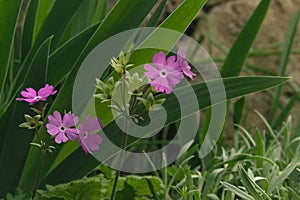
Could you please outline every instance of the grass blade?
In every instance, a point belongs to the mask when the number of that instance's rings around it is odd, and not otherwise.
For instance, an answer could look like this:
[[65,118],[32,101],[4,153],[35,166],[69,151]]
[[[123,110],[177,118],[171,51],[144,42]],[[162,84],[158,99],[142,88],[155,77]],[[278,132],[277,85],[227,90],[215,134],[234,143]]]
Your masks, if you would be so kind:
[[261,2],[252,15],[240,34],[230,50],[230,51],[225,61],[221,70],[222,77],[226,77],[235,76],[239,75],[239,74],[251,47],[254,41],[263,21],[267,12],[270,2],[270,0],[262,0]]
[[14,43],[13,43],[17,25],[17,22],[19,15],[22,0],[1,0],[0,3],[0,48],[0,83],[0,104],[3,99],[4,99],[3,92],[4,85],[6,81],[6,78],[9,68],[13,46]]
[[[283,51],[282,53],[280,65],[279,75],[282,76],[284,75],[287,65],[292,47],[292,46],[296,32],[300,14],[300,10],[298,10],[294,15],[292,20],[290,24],[286,39],[284,43]],[[279,100],[282,88],[282,87],[279,86],[276,91],[275,97],[272,103],[270,111],[269,120],[270,121],[273,126],[274,124],[274,116],[279,105]]]

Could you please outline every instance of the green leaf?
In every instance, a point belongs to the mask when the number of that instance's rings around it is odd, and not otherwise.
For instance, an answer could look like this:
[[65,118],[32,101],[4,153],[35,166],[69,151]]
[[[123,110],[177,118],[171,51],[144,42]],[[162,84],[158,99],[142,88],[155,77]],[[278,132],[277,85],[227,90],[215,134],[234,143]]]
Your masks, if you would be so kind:
[[33,45],[36,40],[39,33],[45,21],[53,7],[54,4],[56,0],[44,0],[42,1],[38,1],[38,5],[37,9],[36,14],[34,25],[34,28],[32,38]]
[[225,182],[222,182],[220,183],[230,191],[240,197],[247,200],[255,200],[254,198],[244,191],[233,185],[229,183]]
[[[11,116],[10,120],[6,121],[7,127],[1,127],[4,131],[1,138],[4,142],[3,148],[1,152],[0,163],[0,179],[5,181],[0,182],[0,197],[7,193],[15,190],[19,181],[20,176],[22,172],[24,163],[24,159],[27,155],[34,134],[28,134],[28,131],[25,130],[18,127],[24,120],[23,116],[28,112],[28,107],[27,102],[14,102],[12,112],[5,114]],[[32,61],[31,66],[28,71],[28,73],[24,75],[25,78],[23,84],[20,86],[30,86],[36,88],[40,88],[44,86],[48,62],[49,49],[50,47],[52,37],[44,42],[38,50]],[[40,76],[36,76],[37,73]]]
[[80,6],[84,1],[80,0],[56,0],[54,5],[44,22],[42,27],[41,27],[35,43],[35,45],[38,45],[48,37],[51,35],[55,36],[53,40],[53,42],[51,46],[51,50],[53,50],[57,48],[60,43],[61,38],[68,23],[74,14],[78,9]]
[[[277,85],[286,82],[290,78],[277,77],[252,76],[248,77],[237,77],[227,78],[221,79],[224,83],[226,94],[226,98],[229,99],[251,93],[266,89]],[[211,82],[212,85],[217,84],[220,79],[215,80],[211,80],[204,83],[199,83],[192,86],[196,95],[198,100],[197,104],[199,105],[199,109],[208,108],[211,104],[210,93],[214,94],[217,100],[218,95],[221,95],[222,88],[218,87],[210,88],[210,92],[207,87]],[[156,98],[166,98],[167,100],[164,105],[165,109],[171,111],[167,115],[171,117],[167,119],[167,125],[175,119],[177,120],[180,119],[180,109],[184,110],[184,107],[191,107],[191,105],[181,105],[181,108],[177,107],[173,107],[177,104],[175,102],[176,96],[172,95],[160,95]],[[182,88],[175,89],[180,93],[180,96],[185,96],[190,94],[186,91],[186,87],[182,87]],[[214,102],[217,104],[222,102]],[[205,99],[202,98],[205,97]]]
[[141,196],[148,195],[152,195],[151,189],[149,188],[148,181],[150,181],[153,187],[154,191],[159,192],[162,188],[162,184],[161,180],[157,177],[147,176],[136,176],[132,175],[126,177],[127,181],[126,182],[133,187],[136,192],[137,195]]
[[116,194],[116,199],[118,200],[122,200],[135,199],[136,195],[134,188],[132,186],[125,182],[124,187],[121,191],[117,191]]
[[[165,47],[163,48],[171,50],[176,43],[180,38],[196,16],[199,12],[206,2],[206,0],[186,0],[174,11],[173,11],[171,15],[159,25],[159,29],[155,30],[150,36],[139,45],[138,49],[142,49],[145,47],[154,46]],[[153,54],[157,53],[157,49],[146,49],[148,50],[136,51],[134,52],[131,57],[130,63],[134,63],[137,66],[151,61]],[[172,30],[172,38],[168,35],[161,33],[166,29]],[[161,45],[154,45],[159,44]]]
[[62,184],[54,186],[48,185],[46,186],[46,190],[38,190],[36,199],[39,200],[43,200],[64,199],[68,200],[75,199],[84,199],[93,200],[104,199],[108,198],[111,191],[111,187],[110,180],[104,179],[103,175],[99,175],[99,176],[87,178],[83,178],[79,180],[73,181],[69,183]]
[[267,191],[269,194],[273,192],[276,188],[277,187],[281,185],[291,174],[295,169],[296,167],[300,165],[300,161],[299,160],[300,156],[298,155],[296,156],[295,156],[293,160],[281,171],[276,175],[278,176],[272,176],[272,177],[269,184]]
[[89,42],[86,52],[87,53],[89,52],[100,43],[109,37],[113,35],[130,29],[137,28],[141,24],[145,17],[150,11],[157,1],[158,0],[120,0],[109,14],[105,19],[92,38]]
[[282,124],[287,118],[290,114],[291,109],[292,110],[299,99],[300,97],[300,93],[297,92],[290,100],[287,105],[286,104],[278,117],[274,123],[273,126],[275,129],[279,129]]
[[158,7],[153,14],[148,22],[146,27],[152,27],[156,26],[157,22],[158,24],[158,20],[159,20],[162,13],[165,7],[167,0],[162,0],[162,1]]
[[[289,27],[287,35],[285,40],[282,54],[281,58],[280,67],[278,75],[283,76],[285,72],[289,59],[290,54],[295,36],[297,29],[299,19],[300,15],[300,10],[298,10],[294,15]],[[278,123],[278,120],[274,123],[274,117],[279,106],[280,102],[280,98],[282,87],[278,87],[276,91],[275,97],[272,102],[270,110],[269,121],[271,122],[272,126],[276,125],[276,122]],[[298,98],[294,97],[290,102],[288,106],[288,110],[293,105]],[[282,118],[286,117],[286,113],[284,113],[280,115],[278,119],[281,120],[281,118]],[[285,111],[286,112],[289,110]]]
[[19,14],[22,1],[20,0],[1,0],[0,3],[0,48],[0,83],[0,103],[3,98],[2,94],[3,96],[3,88],[6,81],[6,77],[8,72],[13,47],[13,43],[17,25],[17,22]]
[[241,181],[242,183],[250,194],[254,197],[255,200],[262,200],[266,199],[271,200],[271,198],[267,195],[265,191],[258,186],[248,175],[244,168],[239,164],[238,167],[238,171],[241,178]]
[[22,50],[22,59],[20,60],[23,60],[26,56],[33,44],[33,35],[35,24],[36,14],[39,2],[41,2],[38,0],[32,0],[28,2],[27,9],[24,17],[24,21],[22,35],[22,46],[21,44]]
[[[265,152],[265,143],[261,134],[258,130],[255,131],[255,135],[256,151],[256,155],[263,156],[264,156]],[[259,160],[257,160],[256,165],[258,169],[262,168],[263,166],[263,161]]]
[[106,4],[107,4],[106,0],[100,0],[102,1],[96,0],[87,0],[82,3],[82,4],[77,11],[68,24],[65,31],[64,32],[62,40],[62,43],[69,40],[71,38],[79,33],[88,27],[89,27],[97,23],[99,23],[100,17],[102,20],[105,15],[106,9]]
[[[65,160],[58,164],[56,168],[50,173],[47,176],[44,183],[48,183],[55,184],[60,182],[57,177],[61,177],[62,180],[66,181],[81,177],[100,163],[93,157],[89,156],[85,156],[81,149],[78,149],[65,159]],[[240,96],[266,89],[285,82],[290,79],[281,77],[263,77],[256,76],[252,77],[235,77],[222,79],[225,87],[227,99],[231,99]],[[187,110],[191,110],[191,112],[186,112],[187,115],[190,115],[197,111],[189,109],[194,107],[193,103],[197,103],[201,109],[211,106],[210,94],[207,87],[207,83],[199,83],[192,86],[199,102],[192,102],[189,104],[178,106],[177,99],[173,94],[167,95],[159,95],[157,99],[165,98],[167,99],[164,105],[164,107],[168,113],[168,117],[165,126],[189,116],[184,115],[180,116],[180,109]],[[122,135],[122,131],[117,126],[115,122],[111,122],[108,126],[104,127],[104,133],[109,133],[110,140],[117,145],[120,145],[120,135]],[[176,88],[177,97],[189,96],[190,94],[187,92],[186,87]],[[212,91],[216,97],[220,94],[221,88],[216,87]],[[104,151],[111,148],[103,143],[100,147]],[[213,85],[220,82],[220,80],[211,80],[209,84]],[[136,138],[129,137],[128,145],[129,143],[136,142]],[[70,168],[70,163],[76,163],[76,165]],[[156,121],[161,119],[152,119]],[[221,102],[216,101],[216,104]]]
[[222,77],[226,77],[235,76],[239,75],[242,67],[248,55],[250,49],[254,41],[263,21],[267,12],[270,2],[270,0],[262,0],[261,2],[252,15],[235,42],[230,50],[230,51],[222,67],[221,71]]
[[96,30],[98,28],[99,24],[97,24],[90,27],[83,31],[67,42],[55,51],[50,55],[47,79],[56,85],[57,84],[71,71],[75,64],[85,47],[87,43]]
[[[244,110],[245,101],[245,97],[240,98],[234,105],[234,107],[233,120],[234,124],[241,124]],[[233,137],[234,145],[234,146],[237,150],[239,146],[239,138],[238,131],[235,130],[234,133]]]
[[234,115],[233,113],[234,123],[236,124],[240,124],[242,120],[244,108],[245,102],[245,97],[243,97],[239,99],[234,105]]

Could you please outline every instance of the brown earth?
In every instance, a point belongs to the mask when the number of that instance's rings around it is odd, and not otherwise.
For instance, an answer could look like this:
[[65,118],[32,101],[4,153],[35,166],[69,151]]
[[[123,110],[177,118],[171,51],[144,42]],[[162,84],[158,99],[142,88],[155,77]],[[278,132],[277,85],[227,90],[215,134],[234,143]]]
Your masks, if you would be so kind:
[[[210,34],[219,41],[222,45],[228,49],[232,46],[238,35],[253,12],[259,3],[259,0],[253,0],[249,1],[245,0],[210,1],[207,2],[211,6],[207,14],[207,18],[209,22]],[[263,48],[264,47],[276,43],[280,43],[284,41],[289,25],[293,15],[300,7],[300,0],[287,0],[283,1],[277,0],[273,0],[267,13],[266,17],[254,43],[253,49]],[[247,96],[246,105],[246,111],[244,120],[244,124],[246,127],[253,126],[263,127],[263,123],[254,111],[257,110],[266,117],[268,117],[271,100],[270,95],[264,92],[252,94]],[[276,73],[279,71],[280,60],[280,56],[267,56],[269,57],[252,58],[247,60],[247,63],[262,67]],[[299,55],[290,56],[290,60],[285,75],[292,77],[292,80],[298,85],[300,84],[300,80],[299,76],[300,72],[300,68],[299,63],[300,59]],[[290,88],[285,85],[281,100],[284,105],[288,102],[293,94]],[[196,30],[197,34],[195,35],[205,34],[208,32],[203,22],[200,21],[200,28]],[[299,101],[291,113],[294,118],[296,118],[299,112]],[[223,54],[217,49],[213,47],[212,56],[223,56]],[[232,132],[232,124],[230,121],[227,125],[226,132]],[[300,26],[298,26],[297,36],[300,36]],[[299,46],[299,43],[295,43],[294,47]],[[231,107],[230,114],[232,115],[233,110]],[[294,126],[296,124],[294,119]]]

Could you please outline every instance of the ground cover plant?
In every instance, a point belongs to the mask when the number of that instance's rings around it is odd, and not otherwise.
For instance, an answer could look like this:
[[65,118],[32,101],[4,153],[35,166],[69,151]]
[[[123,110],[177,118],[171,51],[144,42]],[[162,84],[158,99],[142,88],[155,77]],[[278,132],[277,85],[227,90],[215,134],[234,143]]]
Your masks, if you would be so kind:
[[[299,136],[300,124],[289,115],[299,98],[299,89],[291,77],[285,77],[285,72],[291,53],[298,53],[293,44],[298,41],[295,37],[300,11],[296,12],[291,22],[284,42],[262,49],[251,49],[254,41],[270,5],[271,0],[261,0],[231,48],[227,49],[207,35],[200,38],[198,45],[204,40],[223,51],[224,57],[215,58],[203,53],[204,57],[199,57],[197,52],[204,52],[201,47],[184,44],[184,34],[204,5],[206,0],[184,0],[162,23],[160,17],[167,0],[120,0],[107,12],[108,1],[52,0],[29,0],[27,4],[20,0],[0,0],[0,174],[0,198],[5,199],[253,199],[299,199]],[[267,90],[273,98],[269,118],[262,116],[258,109],[257,116],[265,124],[266,130],[241,125],[247,94]],[[247,63],[247,58],[253,56],[265,56],[278,53],[280,47],[281,62],[277,72],[271,72]],[[224,125],[229,117],[227,111],[233,98],[238,99],[234,104],[234,133],[224,132]],[[287,105],[281,105],[282,84],[292,88],[293,96]],[[228,134],[234,135],[233,145],[227,147],[225,139]],[[201,109],[206,111],[205,119],[199,124],[198,113]],[[221,63],[221,69],[214,67],[213,61]],[[245,71],[248,75],[240,76],[241,71]],[[162,149],[159,155],[151,154]],[[293,130],[292,123],[297,124]],[[264,75],[253,75],[258,72]],[[103,48],[100,54],[97,50]],[[173,148],[167,148],[171,143]]]

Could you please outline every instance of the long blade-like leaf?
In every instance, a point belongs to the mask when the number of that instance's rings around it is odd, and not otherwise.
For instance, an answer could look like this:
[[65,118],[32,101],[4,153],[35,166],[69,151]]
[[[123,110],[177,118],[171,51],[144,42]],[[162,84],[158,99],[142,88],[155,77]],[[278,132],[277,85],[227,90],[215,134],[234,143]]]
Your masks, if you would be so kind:
[[235,76],[239,75],[244,62],[248,55],[248,53],[254,41],[263,21],[267,12],[270,2],[270,0],[262,0],[261,2],[252,15],[240,34],[235,42],[228,55],[225,61],[221,70],[222,77],[226,77]]
[[21,5],[22,0],[1,0],[0,3],[0,56],[0,104],[3,97],[3,89],[8,71],[9,67],[10,57],[12,53],[13,45],[14,38],[17,25],[17,22]]
[[[93,156],[86,156],[82,150],[79,149],[74,152],[62,162],[49,174],[47,176],[43,183],[55,184],[60,183],[60,181],[68,181],[76,178],[80,178],[99,163]],[[192,104],[182,105],[178,106],[177,98],[192,95],[187,92],[186,87],[176,89],[179,96],[175,97],[174,95],[161,95],[157,98],[167,98],[164,107],[168,113],[168,117],[165,126],[186,117],[191,113],[183,117],[180,113],[180,106],[186,107],[183,110],[188,110],[194,107],[194,103],[198,104],[199,109],[202,109],[211,106],[210,92],[213,92],[215,97],[224,92],[218,91],[223,89],[217,87],[210,91],[208,89],[206,83],[199,83],[192,86],[199,102],[189,102]],[[222,80],[224,83],[227,99],[231,99],[240,96],[266,89],[286,82],[289,78],[277,77],[235,77],[233,78],[226,78]],[[114,122],[113,122],[104,128],[104,133],[109,133],[109,137],[114,144],[120,145],[120,136],[122,132]],[[105,156],[106,151],[111,148],[104,143],[100,148],[100,150]],[[211,80],[210,85],[221,82],[219,80]],[[134,138],[129,138],[129,144],[137,140]],[[70,168],[70,164],[76,162],[76,166]],[[59,181],[57,177],[62,177],[63,173],[63,178]],[[87,162],[89,166],[83,164]],[[161,119],[152,119],[156,121]],[[222,102],[214,102],[218,104]]]
[[[14,102],[12,113],[5,113],[10,116],[6,129],[3,129],[4,143],[0,158],[0,179],[5,181],[0,181],[0,196],[4,196],[7,192],[13,192],[17,186],[21,174],[23,169],[24,161],[28,152],[30,146],[29,143],[31,142],[34,135],[31,131],[19,128],[18,125],[25,121],[24,114],[28,114],[29,106],[26,106],[27,102]],[[44,86],[48,62],[49,49],[50,47],[52,37],[44,42],[39,49],[34,57],[29,70],[25,77],[23,85],[26,87],[40,88]]]

